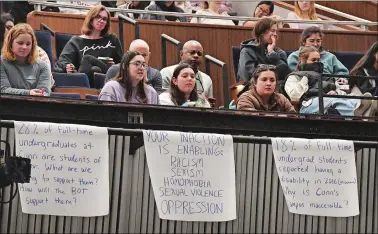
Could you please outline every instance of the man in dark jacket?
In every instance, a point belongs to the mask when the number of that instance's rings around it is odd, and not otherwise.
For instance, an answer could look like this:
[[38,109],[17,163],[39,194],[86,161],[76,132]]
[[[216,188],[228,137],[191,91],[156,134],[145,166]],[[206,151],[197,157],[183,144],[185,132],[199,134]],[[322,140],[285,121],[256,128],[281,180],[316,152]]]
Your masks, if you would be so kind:
[[269,64],[277,66],[278,74],[278,80],[284,80],[286,76],[290,71],[287,65],[287,57],[286,52],[276,46],[277,41],[277,37],[278,23],[271,18],[263,18],[257,22],[255,27],[253,31],[254,38],[246,41],[242,42],[241,46],[241,50],[238,68],[237,81],[248,81],[250,80],[255,69],[259,64]]

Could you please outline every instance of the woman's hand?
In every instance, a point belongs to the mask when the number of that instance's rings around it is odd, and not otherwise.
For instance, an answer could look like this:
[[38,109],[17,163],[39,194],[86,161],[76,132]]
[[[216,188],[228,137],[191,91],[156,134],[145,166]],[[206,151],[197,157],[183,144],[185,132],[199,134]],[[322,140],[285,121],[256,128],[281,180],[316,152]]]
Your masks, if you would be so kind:
[[271,36],[272,44],[269,44],[267,47],[268,53],[269,53],[273,52],[275,47],[276,47],[276,39],[277,41],[276,36],[273,35]]
[[34,96],[44,96],[43,91],[39,89],[33,89],[29,91],[29,95]]
[[67,73],[74,73],[75,71],[75,66],[72,64],[68,64],[67,63],[66,68]]
[[326,94],[331,95],[337,95],[337,92],[333,90],[330,91]]

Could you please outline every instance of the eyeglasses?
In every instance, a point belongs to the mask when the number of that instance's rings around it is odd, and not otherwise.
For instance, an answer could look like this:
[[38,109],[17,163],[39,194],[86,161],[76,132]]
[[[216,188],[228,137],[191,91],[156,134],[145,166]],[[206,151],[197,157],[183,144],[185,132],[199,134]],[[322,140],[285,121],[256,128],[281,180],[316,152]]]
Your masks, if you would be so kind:
[[12,29],[14,25],[5,25],[5,28],[8,30]]
[[142,69],[141,68],[145,70],[148,68],[147,64],[146,63],[142,63],[142,62],[137,61],[135,62],[130,63],[132,62],[128,63],[131,64],[135,65],[138,69]]
[[100,21],[103,20],[101,21],[107,22],[108,18],[109,17],[103,17],[100,15],[98,15],[94,17],[96,19]]
[[202,56],[203,54],[203,52],[201,51],[192,50],[185,52],[187,53],[193,56],[193,55],[197,54],[198,56]]
[[269,15],[269,11],[267,11],[260,6],[258,6],[259,10],[263,12],[265,16]]

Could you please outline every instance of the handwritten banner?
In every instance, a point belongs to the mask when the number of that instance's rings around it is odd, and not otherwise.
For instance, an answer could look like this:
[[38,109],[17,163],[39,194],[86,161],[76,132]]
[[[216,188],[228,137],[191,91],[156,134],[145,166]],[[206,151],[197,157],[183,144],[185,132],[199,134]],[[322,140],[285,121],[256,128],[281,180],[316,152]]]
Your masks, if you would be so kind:
[[226,221],[236,219],[235,173],[233,145],[233,138],[229,135],[208,134],[200,133],[189,133],[166,131],[149,131],[145,130],[143,133],[147,159],[151,180],[160,219],[188,221]]
[[108,136],[107,129],[103,128],[83,125],[63,124],[32,122],[19,122],[15,121],[16,141],[16,148],[17,156],[30,158],[32,163],[31,180],[29,184],[19,184],[20,197],[22,208],[22,212],[32,214],[37,214],[67,216],[101,216],[109,214],[109,183],[108,160],[109,156],[108,143]]
[[353,142],[343,140],[321,139],[276,138],[272,138],[272,145],[276,166],[285,198],[290,212],[300,214],[319,216],[344,217],[355,216],[359,214],[359,208],[355,159],[354,148]]

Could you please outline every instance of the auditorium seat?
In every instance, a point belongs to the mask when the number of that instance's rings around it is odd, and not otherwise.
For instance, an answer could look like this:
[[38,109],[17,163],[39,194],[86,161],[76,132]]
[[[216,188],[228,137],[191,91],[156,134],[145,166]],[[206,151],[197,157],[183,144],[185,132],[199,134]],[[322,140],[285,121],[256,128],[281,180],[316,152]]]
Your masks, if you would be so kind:
[[51,92],[50,97],[62,98],[71,99],[81,99],[81,98],[80,94],[76,93],[63,93]]
[[106,78],[106,74],[98,73],[95,72],[94,74],[94,78],[95,88],[98,89],[102,89],[105,83]]
[[76,87],[85,87],[89,88],[90,87],[89,80],[86,74],[84,73],[53,73],[53,77],[55,81],[55,87],[60,87],[64,86],[65,87],[69,86]]
[[71,34],[59,33],[55,33],[55,42],[56,55],[57,59],[58,59],[60,55],[68,41],[72,38],[73,35]]
[[341,63],[350,71],[355,65],[363,56],[365,54],[361,53],[345,52],[330,52],[332,53],[336,56]]
[[54,66],[54,61],[52,43],[51,34],[47,31],[35,31],[35,34],[37,41],[38,46],[42,48],[47,54],[49,58],[51,67],[52,69]]
[[87,94],[86,97],[87,100],[98,100],[98,95],[93,95]]
[[89,95],[99,95],[100,93],[100,91],[96,89],[91,88],[79,87],[56,87],[54,90],[54,92],[59,93],[76,93],[80,95],[82,99],[86,99],[86,96]]

